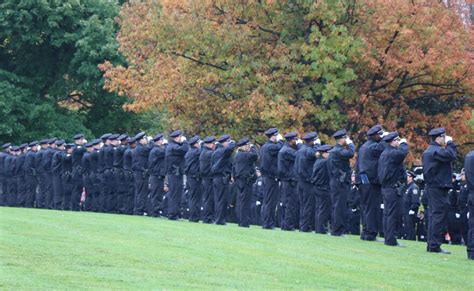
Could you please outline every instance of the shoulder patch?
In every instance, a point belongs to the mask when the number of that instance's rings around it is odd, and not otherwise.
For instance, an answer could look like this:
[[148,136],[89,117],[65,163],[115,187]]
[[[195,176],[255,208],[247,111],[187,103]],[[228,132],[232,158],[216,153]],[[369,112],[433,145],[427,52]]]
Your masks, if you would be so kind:
[[414,189],[413,192],[414,195],[417,195],[418,193],[418,189]]

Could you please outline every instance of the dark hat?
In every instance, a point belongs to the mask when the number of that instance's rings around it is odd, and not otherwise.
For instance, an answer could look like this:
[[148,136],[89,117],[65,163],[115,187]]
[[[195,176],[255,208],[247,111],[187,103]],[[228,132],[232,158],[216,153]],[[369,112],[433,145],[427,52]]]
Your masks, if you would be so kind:
[[84,138],[84,134],[80,133],[73,136],[74,141],[75,140],[79,140],[78,139]]
[[181,135],[182,135],[182,131],[180,130],[176,130],[174,131],[169,135],[171,138],[175,138]]
[[195,136],[189,140],[189,144],[192,145],[193,145],[200,140],[200,137],[201,136],[197,135]]
[[212,143],[216,141],[216,138],[213,136],[207,136],[207,137],[203,139],[203,142],[207,144],[210,143]]
[[220,143],[222,143],[227,141],[232,137],[229,134],[225,134],[223,135],[216,140]]
[[298,136],[296,132],[288,132],[290,133],[286,133],[284,136],[284,138],[288,141],[292,140],[293,139],[297,138],[297,136]]
[[58,139],[54,137],[48,140],[48,144],[52,144],[56,142],[57,140]]
[[19,150],[19,147],[14,145],[12,146],[11,147],[11,151],[15,151],[14,152]]
[[278,134],[278,129],[276,128],[271,128],[264,132],[265,135],[269,137],[270,137],[274,135]]
[[96,145],[100,144],[102,141],[101,139],[94,139],[91,143],[93,146]]
[[88,142],[90,143],[86,143],[85,146],[87,148],[89,148],[93,146],[92,142]]
[[160,134],[155,135],[153,139],[151,139],[155,142],[158,141],[164,137],[163,134],[160,133]]
[[66,142],[63,140],[57,140],[57,142],[56,140],[54,144],[58,146],[60,146],[64,144]]
[[11,143],[7,143],[3,144],[2,148],[5,149],[11,146]]
[[345,129],[341,130],[340,130],[333,134],[332,136],[333,138],[338,139],[345,138],[347,135],[347,133]]
[[26,143],[22,144],[19,146],[20,151],[21,150],[25,149],[28,145],[27,143]]
[[407,176],[412,176],[410,177],[415,178],[417,176],[413,171],[407,170],[406,172]]
[[394,139],[399,138],[399,135],[397,131],[393,131],[395,132],[392,132],[385,136],[382,140],[382,141],[389,142],[393,141]]
[[76,145],[70,143],[66,143],[68,144],[65,144],[65,148],[67,149],[72,148]]
[[383,131],[383,129],[381,125],[380,124],[376,124],[378,125],[375,125],[368,130],[367,133],[368,136],[372,136],[377,134],[381,134]]
[[29,143],[29,146],[32,147],[37,145],[40,143],[37,141],[33,141]]
[[44,139],[40,141],[39,144],[41,145],[48,144],[49,143],[49,139]]
[[135,137],[129,137],[127,140],[128,143],[131,144],[135,143],[136,141]]
[[318,136],[316,132],[309,132],[311,133],[307,133],[303,138],[305,141],[309,141],[314,139],[318,137],[316,136]]
[[237,142],[236,146],[238,146],[238,147],[246,145],[250,143],[250,142],[249,138],[246,137],[241,139]]
[[120,141],[123,141],[127,139],[129,137],[128,134],[124,133],[125,134],[121,134],[117,139]]
[[103,134],[100,138],[103,140],[105,140],[109,138],[112,134],[110,133],[105,133],[107,134]]
[[108,140],[115,140],[121,135],[119,134],[111,134],[108,138]]
[[329,145],[325,144],[327,145],[322,145],[317,148],[317,151],[320,152],[326,152],[332,149],[334,147],[331,145]]
[[137,134],[134,139],[137,141],[138,141],[144,137],[145,137],[145,132],[141,132]]
[[437,128],[430,130],[428,134],[429,136],[433,137],[437,137],[442,135],[446,133],[445,129],[443,128]]

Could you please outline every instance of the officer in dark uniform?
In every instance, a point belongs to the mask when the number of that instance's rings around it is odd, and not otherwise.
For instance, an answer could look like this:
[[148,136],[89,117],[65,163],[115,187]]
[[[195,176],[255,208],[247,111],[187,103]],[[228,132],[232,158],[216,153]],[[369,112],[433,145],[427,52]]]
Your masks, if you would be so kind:
[[465,171],[466,170],[462,169],[460,174],[461,184],[459,198],[458,202],[459,208],[460,222],[461,234],[464,242],[467,246],[468,238],[468,220],[467,216],[468,210],[468,200],[469,190],[467,186],[466,180]]
[[316,149],[318,145],[317,140],[317,132],[312,132],[305,135],[302,139],[306,142],[302,145],[301,152],[301,158],[299,161],[298,167],[296,170],[300,180],[303,199],[301,202],[303,206],[303,211],[300,220],[300,231],[305,232],[311,232],[314,228],[316,213],[316,195],[314,190],[314,184],[311,182],[314,164],[317,157],[317,151]]
[[72,183],[73,181],[72,190],[72,194],[71,198],[72,204],[72,210],[76,211],[80,210],[80,202],[84,185],[83,182],[83,175],[82,158],[86,150],[84,146],[85,142],[84,135],[82,134],[77,134],[73,137],[75,145],[72,154]]
[[90,153],[89,158],[90,170],[90,174],[89,176],[93,187],[92,202],[91,200],[92,207],[91,211],[96,212],[100,211],[101,205],[100,206],[101,198],[101,181],[98,173],[98,169],[99,165],[98,166],[99,152],[101,147],[102,139],[94,139],[91,143],[93,149]]
[[99,209],[100,213],[105,211],[107,190],[106,183],[104,175],[105,165],[104,147],[106,144],[110,144],[110,141],[107,139],[113,134],[109,133],[105,133],[107,134],[103,134],[100,138],[102,140],[99,147],[98,152],[97,172],[97,176],[100,182],[100,187],[99,204]]
[[315,194],[318,198],[319,203],[318,203],[316,211],[315,228],[315,232],[318,233],[324,234],[328,233],[328,224],[330,223],[331,213],[330,177],[329,179],[328,163],[329,153],[333,146],[330,145],[324,145],[317,147],[318,153],[319,151],[320,156],[314,164],[312,172],[311,182],[313,183],[314,187]]
[[265,229],[273,229],[275,226],[275,214],[276,208],[279,198],[278,167],[278,153],[283,146],[283,138],[278,132],[277,128],[270,128],[265,133],[269,140],[261,147],[260,154],[260,169],[263,177],[264,191],[262,210],[262,227]]
[[460,186],[460,182],[457,178],[457,174],[453,174],[452,180],[453,182],[453,188],[448,191],[448,200],[449,202],[447,218],[447,229],[449,234],[450,240],[450,244],[455,245],[461,245],[462,243],[461,217],[460,210],[459,202]]
[[53,203],[52,208],[58,210],[62,210],[63,203],[62,199],[64,194],[63,189],[62,177],[61,176],[63,172],[62,169],[62,160],[65,154],[65,145],[64,147],[65,141],[63,140],[59,140],[55,142],[56,148],[54,153],[52,157],[52,175],[53,197]]
[[403,233],[403,237],[407,240],[416,240],[416,225],[417,219],[418,209],[420,205],[420,191],[418,185],[414,181],[416,174],[411,171],[407,171],[407,189],[404,194],[402,200],[402,213]]
[[135,139],[138,143],[136,147],[132,153],[132,169],[134,174],[135,188],[134,211],[134,215],[141,215],[145,214],[148,192],[148,186],[149,178],[148,163],[149,153],[151,148],[148,145],[148,141],[146,136],[144,132],[139,132],[135,137]]
[[379,158],[387,143],[380,141],[388,132],[385,133],[381,125],[375,125],[367,131],[368,140],[359,148],[358,157],[356,168],[356,174],[360,184],[359,186],[361,199],[360,204],[363,220],[363,227],[361,235],[361,240],[375,241],[378,231],[378,225],[382,223],[379,219],[380,206],[382,202],[381,186],[377,179],[377,171]]
[[378,179],[382,186],[382,192],[384,208],[384,218],[385,222],[384,227],[384,240],[385,245],[394,246],[400,246],[397,242],[398,230],[400,229],[401,205],[401,199],[406,187],[406,171],[404,165],[404,161],[408,153],[408,145],[406,139],[400,139],[398,132],[391,132],[382,139],[388,144],[382,153],[379,159],[378,170]]
[[238,191],[237,196],[237,215],[240,227],[249,227],[251,222],[251,212],[252,190],[253,184],[256,180],[255,168],[255,164],[258,158],[258,154],[256,149],[250,142],[248,138],[243,138],[237,142],[237,152],[234,158],[233,173],[236,186]]
[[198,222],[200,218],[200,213],[202,198],[202,181],[200,175],[200,167],[201,142],[199,136],[195,136],[189,140],[189,144],[190,148],[185,155],[184,159],[185,159],[184,173],[186,174],[186,180],[188,191],[189,221],[194,222]]
[[17,192],[16,169],[16,161],[18,154],[18,146],[11,146],[10,150],[10,154],[6,157],[5,161],[5,165],[6,177],[8,180],[8,190],[6,200],[6,205],[11,207],[16,206],[17,196]]
[[84,205],[84,211],[93,211],[93,205],[96,193],[94,186],[92,172],[92,164],[91,160],[92,160],[91,154],[92,154],[94,150],[92,142],[84,144],[86,151],[83,156],[81,162],[83,170],[83,182],[86,194]]
[[62,164],[61,165],[62,171],[63,191],[64,195],[62,199],[63,204],[61,208],[65,210],[73,210],[72,200],[73,182],[72,174],[73,168],[72,159],[72,155],[74,148],[74,144],[65,144],[65,154],[61,160]]
[[35,157],[34,166],[37,179],[38,183],[38,191],[36,196],[35,201],[36,208],[45,208],[46,198],[46,184],[43,167],[42,166],[42,162],[43,156],[48,148],[48,139],[44,139],[39,142],[40,146],[40,150],[38,152]]
[[127,195],[128,189],[125,176],[125,173],[123,169],[123,162],[125,150],[127,149],[127,142],[128,134],[121,134],[117,139],[117,145],[114,152],[113,159],[114,173],[116,184],[116,196],[115,211],[118,213],[123,213],[124,203],[125,196]]
[[166,149],[165,158],[166,168],[166,172],[168,176],[169,189],[168,204],[168,219],[173,220],[179,219],[179,212],[182,194],[183,194],[183,185],[184,163],[184,157],[190,146],[180,130],[176,130],[169,135],[170,139],[169,144]]
[[135,184],[133,172],[132,167],[133,163],[133,159],[132,157],[133,151],[136,147],[137,143],[134,137],[127,138],[128,146],[124,153],[123,168],[125,176],[125,182],[127,186],[127,191],[125,194],[125,196],[122,210],[121,211],[122,213],[132,215],[134,210],[135,188]]
[[150,175],[150,215],[153,217],[158,217],[160,216],[162,197],[163,199],[163,191],[166,172],[165,163],[166,145],[164,145],[164,138],[163,134],[157,134],[152,140],[154,145],[150,152],[148,160],[148,167]]
[[429,223],[427,251],[432,252],[449,254],[449,252],[441,249],[441,245],[444,241],[444,236],[447,230],[447,215],[449,202],[448,197],[448,192],[452,187],[452,162],[455,161],[457,153],[456,146],[453,142],[451,137],[447,136],[444,128],[437,128],[428,132],[432,142],[422,155],[423,165],[423,174],[425,181],[425,192],[428,196],[429,210]]
[[347,201],[347,216],[346,233],[354,235],[360,235],[360,226],[361,222],[360,209],[360,191],[357,179],[354,172],[351,177],[351,186]]
[[103,164],[103,185],[104,189],[103,190],[104,212],[109,213],[114,213],[116,206],[116,182],[114,172],[114,153],[116,150],[116,145],[119,134],[111,134],[107,139],[106,143],[102,149],[104,166]]
[[6,199],[8,191],[7,175],[5,165],[5,161],[8,156],[9,156],[9,152],[11,145],[11,143],[6,143],[2,145],[3,152],[0,152],[0,185],[1,191],[0,202],[0,206],[4,206],[8,203],[6,203]]
[[464,167],[466,183],[468,191],[468,211],[467,216],[468,220],[467,255],[469,260],[474,260],[474,150],[472,150],[465,156]]
[[226,225],[227,201],[227,197],[229,194],[229,184],[231,180],[232,168],[232,154],[236,145],[229,134],[224,134],[218,139],[219,145],[214,151],[211,158],[212,165],[211,168],[211,172],[213,176],[213,187],[215,207],[215,223],[219,225]]
[[17,172],[16,176],[17,188],[17,206],[21,207],[25,207],[26,201],[26,194],[25,171],[24,164],[26,152],[28,144],[23,144],[18,147],[18,155],[16,163]]
[[199,165],[200,175],[202,179],[203,197],[203,222],[209,224],[214,222],[215,216],[214,203],[213,180],[211,171],[212,161],[212,154],[216,146],[215,143],[215,137],[209,136],[203,139],[203,144],[200,155],[199,160]]
[[296,154],[298,149],[298,145],[301,144],[301,140],[299,140],[296,132],[291,132],[284,135],[286,142],[280,150],[278,154],[278,175],[281,181],[281,187],[282,201],[285,206],[284,218],[280,228],[283,230],[292,231],[299,222],[297,212],[299,212],[299,205],[296,190],[296,173],[294,165],[295,165]]
[[258,167],[257,166],[255,170],[256,176],[256,182],[253,184],[252,193],[251,209],[252,213],[252,224],[257,225],[261,225],[261,204],[263,200],[263,178],[260,171]]
[[34,141],[29,144],[30,149],[27,153],[25,157],[25,161],[24,165],[25,171],[26,195],[26,207],[30,208],[34,207],[36,193],[37,183],[37,179],[35,165],[35,160],[38,150],[38,141]]
[[331,220],[331,235],[336,236],[342,236],[345,232],[346,215],[347,203],[347,198],[350,188],[351,171],[350,160],[354,155],[355,151],[355,147],[351,139],[347,136],[347,132],[345,130],[341,130],[332,135],[336,141],[336,145],[329,152],[328,167],[330,178],[331,201],[332,205]]
[[45,207],[49,209],[53,209],[53,198],[54,194],[52,184],[52,157],[55,152],[56,147],[55,142],[58,140],[55,138],[51,138],[48,142],[49,147],[45,150],[42,156],[41,164],[43,171],[43,175],[45,183]]

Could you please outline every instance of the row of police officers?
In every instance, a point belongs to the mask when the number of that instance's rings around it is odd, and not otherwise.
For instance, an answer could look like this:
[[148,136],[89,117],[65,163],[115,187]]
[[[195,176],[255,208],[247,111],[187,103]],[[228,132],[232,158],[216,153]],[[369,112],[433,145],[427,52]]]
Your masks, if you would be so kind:
[[[383,233],[385,245],[400,246],[397,240],[403,229],[404,235],[410,239],[414,238],[414,226],[419,205],[419,189],[413,181],[415,174],[405,169],[405,159],[409,152],[408,142],[397,133],[384,131],[381,125],[375,125],[367,131],[368,140],[359,148],[354,175],[349,161],[356,155],[356,147],[344,129],[333,134],[335,145],[322,144],[316,132],[306,133],[301,140],[296,132],[290,132],[282,136],[275,127],[264,132],[268,139],[259,150],[246,137],[236,142],[227,133],[218,138],[193,136],[189,141],[179,129],[169,134],[169,141],[162,133],[150,138],[143,132],[131,137],[126,134],[106,134],[88,143],[82,134],[75,135],[73,145],[54,138],[17,146],[5,144],[0,155],[1,205],[71,210],[83,210],[140,215],[145,214],[156,217],[163,213],[164,189],[168,189],[166,196],[166,212],[169,220],[179,220],[183,192],[186,188],[190,221],[226,225],[230,185],[237,189],[236,210],[239,227],[250,227],[255,206],[261,204],[261,224],[264,229],[276,228],[277,209],[281,218],[280,229],[291,231],[297,229],[303,232],[329,233],[334,236],[341,236],[347,232],[348,203],[351,204],[351,177],[356,181],[362,222],[361,240],[377,241],[377,235]],[[442,127],[429,131],[431,143],[422,156],[428,224],[427,252],[449,253],[441,248],[447,232],[449,205],[449,192],[452,187],[452,165],[457,156],[456,146]],[[474,151],[465,157],[467,218],[472,211],[474,200]],[[469,258],[474,258],[474,220],[470,218],[467,240]],[[254,199],[257,163],[261,174],[262,196],[260,200]]]

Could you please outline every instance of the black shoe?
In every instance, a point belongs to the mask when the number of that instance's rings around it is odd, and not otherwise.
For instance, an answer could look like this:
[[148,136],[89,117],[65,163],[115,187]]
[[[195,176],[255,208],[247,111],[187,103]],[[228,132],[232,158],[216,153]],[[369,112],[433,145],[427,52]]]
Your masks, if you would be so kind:
[[446,254],[450,254],[452,253],[448,251],[440,248],[438,249],[429,249],[428,252],[437,253]]

